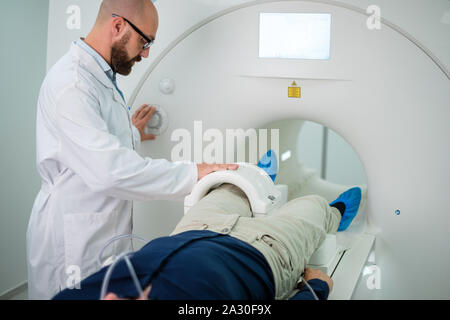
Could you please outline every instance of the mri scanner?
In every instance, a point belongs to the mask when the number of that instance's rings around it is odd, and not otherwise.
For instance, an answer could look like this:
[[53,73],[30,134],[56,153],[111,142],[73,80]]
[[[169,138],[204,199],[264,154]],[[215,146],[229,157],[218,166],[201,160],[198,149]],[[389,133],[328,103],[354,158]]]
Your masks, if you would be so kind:
[[[159,11],[160,25],[156,43],[150,52],[150,58],[135,67],[130,77],[119,79],[119,85],[126,93],[132,111],[145,103],[158,105],[158,112],[148,128],[159,135],[156,140],[143,144],[140,152],[146,156],[171,159],[174,143],[172,132],[183,127],[197,139],[195,121],[202,121],[203,128],[214,128],[225,134],[227,129],[265,128],[266,124],[285,119],[310,120],[328,127],[342,136],[354,149],[363,165],[367,179],[364,189],[363,211],[348,235],[329,236],[310,262],[331,274],[335,284],[330,299],[407,299],[450,298],[450,281],[446,271],[450,269],[450,256],[447,246],[450,241],[450,176],[448,166],[450,159],[449,141],[450,133],[450,72],[450,6],[448,1],[398,1],[395,5],[386,0],[375,3],[381,10],[380,28],[368,28],[368,21],[372,16],[366,9],[374,3],[368,1],[300,0],[285,1],[205,0],[158,0],[155,4]],[[260,214],[270,214],[270,210],[293,197],[291,186],[296,186],[295,195],[318,193],[330,200],[348,187],[325,182],[298,161],[298,155],[294,151],[289,160],[280,163],[280,172],[274,184],[252,168],[229,176],[218,174],[201,181],[184,202],[157,201],[135,204],[134,219],[135,233],[150,238],[168,234],[185,212],[211,188],[218,183],[229,182],[240,186]],[[261,16],[268,13],[287,14],[326,14],[330,16],[329,58],[261,57]],[[100,1],[78,1],[85,22],[80,30],[64,30],[58,28],[71,1],[50,0],[48,68],[67,51],[71,40],[87,34],[95,18]],[[279,154],[286,152],[289,145],[296,145],[297,134],[280,136]],[[202,162],[202,149],[193,151],[189,160]],[[301,97],[290,97],[288,93],[294,81]],[[406,11],[413,12],[419,23],[406,16]],[[303,183],[292,184],[294,178],[303,179]],[[380,282],[376,287],[370,285],[370,281]],[[367,275],[367,270],[377,270],[374,274]]]
[[[340,232],[338,236],[334,234],[327,234],[323,242],[308,261],[307,267],[321,270],[334,279],[335,287],[328,299],[350,299],[352,295],[362,269],[373,247],[376,236],[360,232],[355,232],[365,218],[364,214],[359,211],[359,218],[355,219],[349,231]],[[189,210],[211,190],[225,183],[234,185],[242,190],[247,197],[254,217],[262,217],[276,214],[277,209],[286,203],[288,199],[288,185],[276,184],[264,170],[255,165],[241,162],[237,171],[221,171],[212,173],[200,180],[189,195],[184,199],[184,214],[189,214]],[[316,194],[333,193],[335,185],[322,180],[319,189],[313,181],[320,180],[314,173],[309,179],[301,184],[301,188],[312,189],[307,194]],[[364,211],[365,203],[365,190],[363,186],[364,194],[360,207],[360,211]],[[300,176],[309,175],[300,166]],[[344,191],[344,187],[340,188]]]

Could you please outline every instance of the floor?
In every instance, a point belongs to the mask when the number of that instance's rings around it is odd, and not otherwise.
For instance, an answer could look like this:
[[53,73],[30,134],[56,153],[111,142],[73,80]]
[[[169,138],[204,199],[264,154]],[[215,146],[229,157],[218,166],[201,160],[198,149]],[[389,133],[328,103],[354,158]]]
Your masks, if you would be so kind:
[[10,298],[9,300],[28,300],[28,291],[26,288],[25,290],[18,294]]

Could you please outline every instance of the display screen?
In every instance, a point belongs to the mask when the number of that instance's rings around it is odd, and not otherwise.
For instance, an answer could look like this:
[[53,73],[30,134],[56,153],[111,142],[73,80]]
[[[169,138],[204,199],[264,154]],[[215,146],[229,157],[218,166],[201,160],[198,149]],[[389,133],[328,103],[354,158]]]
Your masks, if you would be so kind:
[[331,17],[331,14],[317,13],[260,13],[260,22],[259,57],[264,58],[308,59],[315,59],[326,60],[330,58]]

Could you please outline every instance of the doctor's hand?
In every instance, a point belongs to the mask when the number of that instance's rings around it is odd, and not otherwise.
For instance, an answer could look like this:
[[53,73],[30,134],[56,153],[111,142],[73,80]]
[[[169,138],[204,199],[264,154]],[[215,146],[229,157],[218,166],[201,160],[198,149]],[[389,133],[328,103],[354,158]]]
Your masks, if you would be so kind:
[[214,164],[200,163],[202,164],[197,164],[198,172],[198,181],[210,173],[217,171],[228,170],[237,170],[239,166],[238,164]]
[[145,129],[147,124],[155,112],[155,107],[147,105],[143,105],[133,114],[132,119],[132,121],[133,125],[137,128],[139,132],[141,137],[141,141],[149,140],[153,140],[157,137],[153,134],[146,134]]

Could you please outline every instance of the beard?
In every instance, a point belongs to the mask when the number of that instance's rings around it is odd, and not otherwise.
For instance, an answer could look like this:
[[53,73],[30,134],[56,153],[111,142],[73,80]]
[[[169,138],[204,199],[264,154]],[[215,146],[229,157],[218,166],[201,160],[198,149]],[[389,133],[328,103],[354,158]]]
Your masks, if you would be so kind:
[[111,50],[111,65],[113,72],[126,76],[130,74],[133,66],[135,62],[139,62],[142,59],[140,55],[131,59],[130,59],[126,50],[126,46],[131,36],[131,32],[129,32],[123,36],[121,40],[114,44]]

